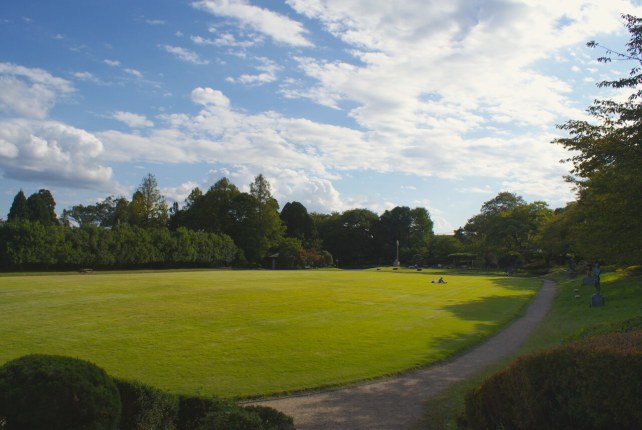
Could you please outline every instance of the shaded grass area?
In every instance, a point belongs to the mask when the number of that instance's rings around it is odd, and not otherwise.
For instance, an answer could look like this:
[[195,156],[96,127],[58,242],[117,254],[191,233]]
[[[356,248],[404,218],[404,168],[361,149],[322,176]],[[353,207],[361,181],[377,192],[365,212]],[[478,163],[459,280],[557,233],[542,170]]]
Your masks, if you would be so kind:
[[430,284],[433,274],[429,272],[369,271],[204,271],[65,274],[41,274],[37,276],[3,276],[0,285],[0,363],[30,353],[60,354],[92,361],[116,377],[135,380],[175,393],[235,397],[253,396],[343,384],[398,372],[444,359],[461,349],[467,348],[493,333],[519,313],[539,284],[538,280],[491,276],[448,276],[446,285]]
[[457,416],[464,411],[464,398],[467,391],[481,384],[492,374],[506,367],[519,356],[561,344],[586,333],[602,333],[600,327],[609,326],[620,321],[642,316],[642,276],[630,274],[624,271],[606,273],[601,277],[602,293],[606,301],[606,306],[598,308],[590,308],[588,304],[591,296],[595,291],[592,286],[582,286],[580,278],[570,280],[561,272],[551,276],[558,283],[558,292],[549,313],[541,324],[531,335],[515,356],[493,366],[471,379],[455,384],[443,393],[427,402],[425,419],[417,425],[415,429],[457,429]]

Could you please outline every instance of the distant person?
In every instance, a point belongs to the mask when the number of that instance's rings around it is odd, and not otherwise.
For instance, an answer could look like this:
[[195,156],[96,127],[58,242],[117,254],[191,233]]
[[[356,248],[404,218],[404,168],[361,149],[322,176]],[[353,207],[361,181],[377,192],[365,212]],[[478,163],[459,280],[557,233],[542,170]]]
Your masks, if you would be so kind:
[[435,281],[435,280],[430,281],[433,283],[444,284],[446,284],[446,283],[443,278],[444,277],[440,277],[439,280]]

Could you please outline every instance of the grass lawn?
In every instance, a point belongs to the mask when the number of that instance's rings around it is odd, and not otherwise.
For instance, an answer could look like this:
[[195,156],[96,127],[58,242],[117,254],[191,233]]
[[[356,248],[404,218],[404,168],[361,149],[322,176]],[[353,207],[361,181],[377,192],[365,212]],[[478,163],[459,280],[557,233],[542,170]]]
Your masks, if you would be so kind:
[[456,384],[441,395],[428,402],[426,409],[426,418],[416,429],[457,429],[456,416],[464,411],[464,398],[467,391],[481,384],[489,376],[507,366],[519,356],[561,344],[572,337],[581,330],[593,326],[621,321],[642,315],[642,276],[629,276],[622,272],[612,272],[601,275],[602,294],[605,298],[606,306],[597,308],[588,308],[590,297],[595,291],[593,286],[581,286],[581,276],[573,280],[569,280],[563,275],[558,274],[555,278],[558,284],[558,293],[552,305],[551,310],[543,322],[527,340],[515,357],[498,364],[472,379]]
[[443,275],[428,271],[199,271],[66,274],[0,277],[0,364],[28,353],[60,354],[89,360],[104,368],[113,376],[135,380],[176,393],[227,396],[252,396],[334,385],[390,374],[443,359],[493,333],[518,314],[540,284],[537,279],[445,274],[446,285],[433,284],[429,281]]

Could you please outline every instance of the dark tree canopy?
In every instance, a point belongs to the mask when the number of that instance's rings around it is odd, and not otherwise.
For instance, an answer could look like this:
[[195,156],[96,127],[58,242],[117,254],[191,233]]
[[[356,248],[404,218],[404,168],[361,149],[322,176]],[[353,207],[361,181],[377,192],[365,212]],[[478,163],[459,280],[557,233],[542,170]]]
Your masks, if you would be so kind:
[[28,208],[26,196],[21,189],[15,196],[11,207],[6,220],[10,221],[18,219],[28,219]]
[[42,189],[27,198],[28,217],[30,220],[39,222],[44,225],[58,224],[58,219],[55,210],[55,201],[49,190]]
[[289,237],[297,238],[303,242],[311,240],[313,237],[313,223],[312,219],[304,205],[296,201],[286,203],[281,211],[280,216],[286,227],[286,236]]

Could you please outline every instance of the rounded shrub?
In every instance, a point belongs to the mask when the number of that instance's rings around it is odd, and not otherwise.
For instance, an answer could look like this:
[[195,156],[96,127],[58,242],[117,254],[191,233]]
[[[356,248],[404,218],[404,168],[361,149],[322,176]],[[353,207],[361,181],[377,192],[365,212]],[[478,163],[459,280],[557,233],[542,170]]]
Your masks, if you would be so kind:
[[470,429],[555,429],[562,428],[593,429],[616,428],[625,429],[642,428],[642,341],[642,330],[628,333],[615,333],[591,338],[523,357],[507,369],[494,375],[480,387],[469,392],[466,397],[465,422]]
[[117,387],[104,370],[86,361],[67,357],[47,355],[28,355],[8,362],[0,368],[0,422],[4,419],[4,430],[112,430],[117,428],[121,410],[121,404]]

